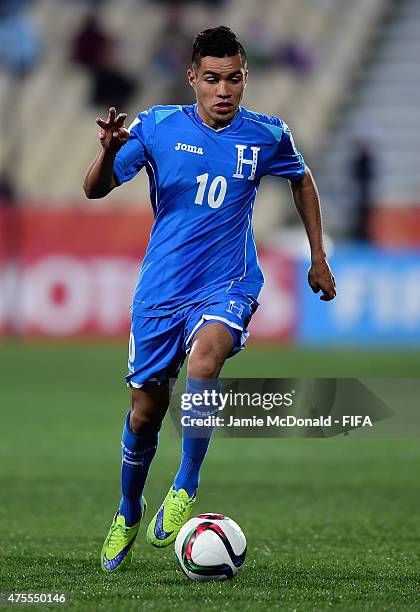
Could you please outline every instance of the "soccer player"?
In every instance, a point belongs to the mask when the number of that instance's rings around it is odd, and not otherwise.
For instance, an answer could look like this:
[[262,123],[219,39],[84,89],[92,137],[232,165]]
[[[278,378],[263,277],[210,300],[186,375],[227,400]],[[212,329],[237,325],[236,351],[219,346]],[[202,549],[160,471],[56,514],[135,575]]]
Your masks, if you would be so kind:
[[[146,506],[142,493],[158,442],[158,433],[170,400],[170,379],[175,379],[188,354],[186,392],[200,394],[221,388],[218,377],[225,360],[242,349],[248,336],[247,327],[258,305],[258,296],[264,281],[258,262],[252,227],[252,213],[258,188],[263,175],[275,175],[289,180],[294,201],[307,232],[312,258],[308,281],[314,293],[322,292],[321,299],[326,301],[335,298],[335,283],[324,252],[319,198],[312,175],[294,144],[289,128],[281,119],[250,111],[240,105],[248,77],[246,53],[234,33],[227,27],[221,26],[198,33],[193,45],[192,64],[186,73],[198,101],[193,105],[156,106],[139,114],[128,129],[123,126],[127,115],[110,107],[107,120],[98,119],[101,147],[85,176],[84,189],[88,198],[103,198],[114,188],[131,179],[145,166],[149,178],[154,220],[150,240],[133,297],[127,383],[131,390],[131,409],[127,416],[122,436],[122,497],[101,552],[101,567],[108,572],[126,568],[131,561],[133,546]],[[183,430],[181,464],[168,493],[147,529],[147,542],[162,548],[172,543],[183,524],[189,519],[196,496],[201,466],[209,446],[211,427],[197,435]],[[208,414],[204,401],[189,412],[190,416]]]

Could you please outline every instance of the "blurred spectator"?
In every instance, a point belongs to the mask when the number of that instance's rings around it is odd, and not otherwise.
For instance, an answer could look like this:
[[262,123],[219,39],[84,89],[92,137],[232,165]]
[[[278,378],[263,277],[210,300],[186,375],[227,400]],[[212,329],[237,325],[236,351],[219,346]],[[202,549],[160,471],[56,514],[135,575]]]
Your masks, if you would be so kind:
[[85,18],[81,25],[80,29],[75,35],[72,44],[72,58],[75,62],[80,64],[93,71],[95,71],[101,63],[101,57],[105,54],[112,53],[115,46],[114,40],[110,36],[103,28],[95,13],[89,13]]
[[277,55],[279,63],[289,68],[298,74],[303,75],[309,74],[313,70],[315,63],[315,53],[313,49],[296,39],[291,40],[279,45]]
[[[187,82],[186,71],[191,62],[192,35],[186,29],[184,25],[183,8],[179,3],[168,5],[167,9],[165,22],[161,31],[157,37],[158,45],[154,52],[153,62],[157,69],[161,72],[168,83],[167,96],[168,96],[167,103],[175,103],[179,104],[190,103],[193,101],[193,94],[191,88]],[[182,78],[183,73],[186,75]]]
[[26,2],[9,1],[0,3],[0,65],[13,74],[20,76],[24,75],[33,68],[40,56],[41,52],[41,40],[40,35],[35,25],[28,15],[19,10]]
[[354,239],[365,242],[369,241],[369,227],[370,215],[373,202],[373,187],[376,174],[377,161],[372,149],[371,143],[363,139],[359,139],[354,142],[354,149],[352,158],[350,164],[350,173],[354,188],[355,199],[354,201],[355,221],[353,236]]
[[276,47],[276,41],[272,35],[265,19],[254,18],[248,22],[246,34],[245,38],[246,42],[245,44],[247,56],[249,63],[252,68],[260,68],[271,67],[275,61]]
[[92,86],[90,98],[91,103],[97,106],[110,106],[125,107],[132,95],[139,85],[138,81],[127,74],[118,66],[115,59],[117,43],[105,30],[95,13],[88,13],[75,35],[71,44],[71,56],[73,60],[88,70],[92,80]]
[[9,172],[5,169],[0,172],[0,209],[12,207],[15,201],[16,197],[16,192],[14,184],[11,176]]
[[138,88],[139,83],[131,77],[124,73],[111,61],[104,57],[102,64],[97,67],[94,74],[94,78],[92,82],[91,103],[97,106],[115,106],[120,109],[125,108],[132,95]]
[[283,67],[291,70],[300,75],[305,75],[311,72],[315,64],[315,50],[300,40],[294,38],[290,40],[282,41],[275,37],[268,22],[263,18],[256,17],[249,21],[247,25],[246,42],[246,49],[249,62],[252,67],[261,68]]
[[29,4],[31,0],[0,0],[0,14],[6,15],[7,14],[12,14],[17,12],[24,7]]

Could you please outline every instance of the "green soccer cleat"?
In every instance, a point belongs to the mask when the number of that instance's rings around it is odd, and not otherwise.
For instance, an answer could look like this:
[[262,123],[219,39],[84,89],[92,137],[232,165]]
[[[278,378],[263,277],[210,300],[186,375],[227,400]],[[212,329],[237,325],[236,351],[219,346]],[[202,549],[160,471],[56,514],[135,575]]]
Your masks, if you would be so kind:
[[127,569],[130,563],[132,558],[134,542],[138,532],[141,521],[146,512],[147,506],[144,496],[142,499],[142,515],[139,521],[131,527],[127,527],[125,523],[125,517],[117,512],[115,515],[101,551],[101,564],[103,571],[108,572],[118,571]]
[[189,520],[193,506],[196,500],[195,495],[190,498],[184,488],[177,491],[171,488],[159,510],[150,523],[148,527],[146,536],[147,542],[156,547],[166,547],[174,541],[182,526]]

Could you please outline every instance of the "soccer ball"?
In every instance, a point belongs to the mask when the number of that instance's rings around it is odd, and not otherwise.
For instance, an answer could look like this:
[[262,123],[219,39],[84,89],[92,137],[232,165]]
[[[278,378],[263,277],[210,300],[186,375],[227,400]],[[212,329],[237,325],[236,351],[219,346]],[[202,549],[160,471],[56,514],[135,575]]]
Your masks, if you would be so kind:
[[225,580],[233,578],[244,565],[247,549],[245,536],[238,524],[228,517],[221,514],[211,513],[205,513],[191,519],[184,525],[178,534],[175,543],[175,553],[182,569],[189,578],[196,581]]

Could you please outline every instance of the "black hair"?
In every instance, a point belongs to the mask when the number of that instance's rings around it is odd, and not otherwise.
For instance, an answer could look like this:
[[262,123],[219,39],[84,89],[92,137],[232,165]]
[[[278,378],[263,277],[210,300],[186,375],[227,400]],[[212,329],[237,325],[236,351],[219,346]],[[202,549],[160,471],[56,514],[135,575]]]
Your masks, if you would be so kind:
[[192,59],[192,64],[198,66],[200,59],[207,56],[218,57],[231,57],[240,54],[242,63],[245,67],[247,60],[245,50],[235,34],[231,29],[225,26],[217,26],[217,27],[205,30],[197,34],[193,44]]

